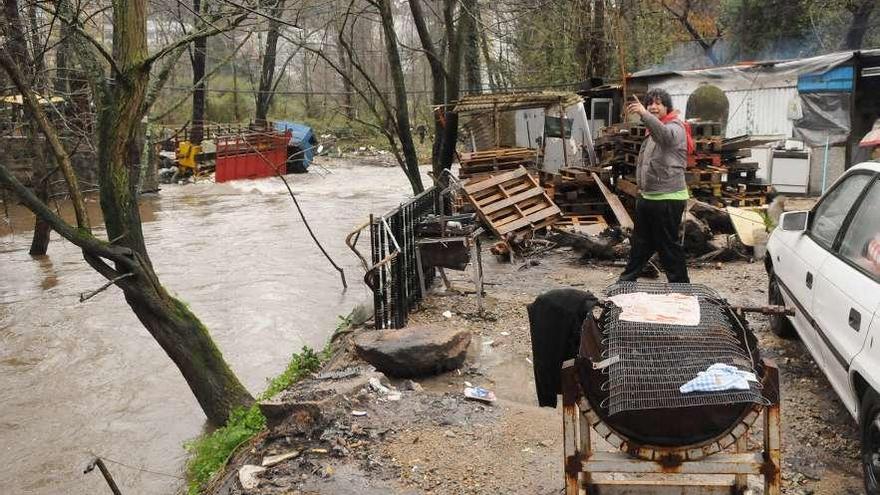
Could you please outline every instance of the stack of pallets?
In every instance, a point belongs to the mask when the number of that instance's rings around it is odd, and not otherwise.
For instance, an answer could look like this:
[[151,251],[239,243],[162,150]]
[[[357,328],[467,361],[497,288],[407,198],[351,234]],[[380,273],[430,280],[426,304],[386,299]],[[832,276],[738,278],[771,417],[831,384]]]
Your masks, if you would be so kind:
[[562,213],[543,189],[524,167],[480,180],[470,179],[462,185],[466,197],[481,218],[492,231],[503,239],[511,235],[516,238],[527,238],[535,231],[552,225],[561,219]]
[[460,160],[459,178],[463,179],[484,177],[506,171],[514,170],[521,166],[531,169],[536,169],[536,150],[525,148],[496,148],[494,149],[460,153]]
[[591,173],[597,172],[606,179],[610,179],[610,173],[598,168],[573,166],[561,169],[558,173],[546,172],[540,172],[540,183],[563,213],[564,217],[560,224],[578,226],[590,224],[601,224],[607,226],[605,218],[608,213],[609,206]]

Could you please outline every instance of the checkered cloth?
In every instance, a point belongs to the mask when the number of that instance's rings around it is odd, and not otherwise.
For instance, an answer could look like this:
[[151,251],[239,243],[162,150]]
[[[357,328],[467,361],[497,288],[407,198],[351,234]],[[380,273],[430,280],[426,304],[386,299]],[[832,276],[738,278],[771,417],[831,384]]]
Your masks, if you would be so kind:
[[713,392],[729,390],[750,390],[749,381],[758,381],[754,373],[741,370],[733,366],[721,363],[712,364],[706,371],[699,372],[696,377],[683,385],[679,389],[682,394],[694,392]]

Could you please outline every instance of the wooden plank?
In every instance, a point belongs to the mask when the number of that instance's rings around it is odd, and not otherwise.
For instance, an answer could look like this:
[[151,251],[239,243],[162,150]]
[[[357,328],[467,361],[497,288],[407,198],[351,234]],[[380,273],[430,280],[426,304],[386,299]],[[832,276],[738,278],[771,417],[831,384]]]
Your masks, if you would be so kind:
[[463,189],[469,194],[471,194],[519,177],[528,176],[528,172],[525,168],[521,167],[511,172],[506,172],[488,179],[482,180],[474,184],[464,184]]
[[499,236],[516,230],[520,228],[531,224],[554,214],[562,214],[558,207],[555,204],[543,210],[513,222],[511,222],[498,229]]
[[596,183],[599,187],[603,195],[611,208],[621,227],[630,230],[634,228],[634,223],[618,197],[608,189],[595,172],[593,172],[592,175]]
[[486,215],[497,211],[501,209],[512,205],[521,201],[543,193],[543,190],[532,188],[513,195],[506,199],[486,206],[483,211]]
[[632,197],[636,198],[639,196],[638,187],[635,183],[625,179],[617,179],[616,186],[617,190]]

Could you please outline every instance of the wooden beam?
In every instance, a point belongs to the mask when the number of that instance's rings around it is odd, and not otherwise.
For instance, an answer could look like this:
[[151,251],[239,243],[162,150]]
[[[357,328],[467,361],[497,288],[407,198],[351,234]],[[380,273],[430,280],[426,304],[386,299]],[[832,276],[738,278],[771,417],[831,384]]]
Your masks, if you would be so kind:
[[601,180],[599,176],[594,172],[590,173],[612,210],[619,223],[622,228],[632,230],[634,227],[634,223],[617,195],[610,191]]

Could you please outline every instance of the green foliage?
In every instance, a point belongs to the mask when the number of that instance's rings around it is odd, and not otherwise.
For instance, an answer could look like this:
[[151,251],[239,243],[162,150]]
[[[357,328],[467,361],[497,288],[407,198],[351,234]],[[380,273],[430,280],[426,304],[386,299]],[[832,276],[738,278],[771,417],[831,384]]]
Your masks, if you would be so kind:
[[226,425],[217,429],[213,432],[188,442],[185,446],[192,456],[187,465],[188,487],[188,494],[197,495],[214,473],[224,465],[229,457],[235,450],[239,446],[250,439],[265,427],[265,419],[256,404],[245,410],[240,408],[233,411]]
[[294,354],[284,372],[271,380],[266,390],[260,395],[259,399],[264,400],[270,398],[319,368],[322,356],[307,346],[304,346],[300,354]]
[[[265,428],[266,420],[256,404],[247,409],[237,409],[232,412],[227,424],[184,445],[192,455],[187,464],[188,494],[198,495],[213,474],[223,467],[229,458],[238,447],[252,438]],[[322,361],[326,356],[326,350],[319,353],[306,346],[300,353],[293,354],[289,363],[284,372],[270,381],[266,390],[259,396],[259,400],[268,399],[318,369]]]

